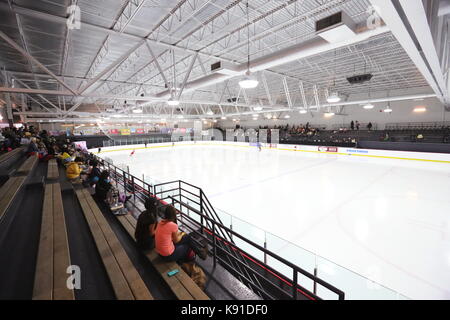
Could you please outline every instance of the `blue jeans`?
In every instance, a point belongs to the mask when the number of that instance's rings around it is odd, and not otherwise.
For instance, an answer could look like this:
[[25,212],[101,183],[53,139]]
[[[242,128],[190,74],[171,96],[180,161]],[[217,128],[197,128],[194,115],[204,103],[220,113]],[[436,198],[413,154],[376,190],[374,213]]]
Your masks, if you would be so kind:
[[173,253],[169,256],[161,256],[164,261],[171,262],[185,262],[189,261],[188,256],[189,252],[193,249],[191,237],[189,235],[185,235],[176,245],[175,243],[175,249]]

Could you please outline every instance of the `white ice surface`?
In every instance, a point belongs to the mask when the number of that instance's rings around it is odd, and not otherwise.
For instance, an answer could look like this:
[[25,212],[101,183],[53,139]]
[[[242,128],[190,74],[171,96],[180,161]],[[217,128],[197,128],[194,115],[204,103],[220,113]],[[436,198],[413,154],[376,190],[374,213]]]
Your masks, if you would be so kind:
[[[202,188],[214,207],[224,211],[377,282],[413,299],[450,299],[450,164],[397,160],[364,158],[273,150],[258,152],[256,148],[245,148],[218,146],[178,146],[167,148],[140,150],[130,157],[130,150],[101,154],[114,160],[114,164],[125,163],[129,165],[131,173],[139,177],[144,174],[160,181],[184,180]],[[352,288],[352,275],[342,269],[329,270],[326,264],[319,261],[321,268],[318,274],[337,286],[344,285],[348,298],[366,298],[363,294],[357,294],[359,284],[357,280]],[[286,255],[301,266],[303,260],[306,268],[308,259],[299,254],[289,257],[295,250],[273,245],[279,254]],[[366,297],[374,298],[377,294]]]

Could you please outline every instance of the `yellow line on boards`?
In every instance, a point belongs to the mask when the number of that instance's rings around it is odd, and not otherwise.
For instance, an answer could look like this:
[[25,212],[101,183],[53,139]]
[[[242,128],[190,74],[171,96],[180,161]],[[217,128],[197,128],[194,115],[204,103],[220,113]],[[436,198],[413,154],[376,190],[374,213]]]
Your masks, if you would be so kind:
[[[334,153],[318,151],[306,150],[291,149],[279,148],[270,148],[264,147],[264,149],[287,151],[301,152],[334,155],[352,156],[384,159],[403,160],[412,161],[429,162],[450,164],[450,161],[441,160],[425,159],[408,158],[400,157],[382,156],[370,155],[357,154],[339,153]],[[145,148],[146,147],[132,148],[126,148],[111,150],[102,151],[96,154],[105,153],[115,152],[122,151],[128,151],[150,149],[163,148],[185,146],[227,146],[232,147],[251,148],[251,146],[238,145],[224,144],[213,144],[198,143],[194,144],[190,144],[174,145],[153,146]]]

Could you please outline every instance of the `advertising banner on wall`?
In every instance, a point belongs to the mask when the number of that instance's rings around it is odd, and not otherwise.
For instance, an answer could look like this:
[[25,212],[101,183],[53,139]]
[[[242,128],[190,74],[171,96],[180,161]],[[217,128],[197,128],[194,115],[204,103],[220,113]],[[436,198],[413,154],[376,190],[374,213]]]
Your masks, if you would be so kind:
[[139,134],[144,134],[145,132],[145,130],[143,129],[138,128],[140,129],[136,129],[136,133]]
[[118,129],[111,129],[110,128],[109,133],[113,135],[115,134],[119,134],[119,133]]
[[339,150],[338,147],[325,147],[319,146],[318,149],[319,152],[337,153],[338,153]]
[[73,142],[75,149],[87,150],[87,146],[86,141],[76,141],[78,142]]
[[131,130],[129,129],[121,129],[120,132],[121,135],[131,135]]

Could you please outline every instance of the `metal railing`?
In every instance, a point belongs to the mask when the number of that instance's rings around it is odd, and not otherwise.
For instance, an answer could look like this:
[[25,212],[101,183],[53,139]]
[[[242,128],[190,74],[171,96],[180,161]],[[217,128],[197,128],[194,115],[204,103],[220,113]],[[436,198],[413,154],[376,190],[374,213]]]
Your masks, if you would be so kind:
[[[94,156],[102,167],[110,172],[110,177],[125,190],[133,195],[133,201],[144,202],[147,197],[156,197],[162,204],[172,204],[180,213],[180,228],[187,229],[197,237],[206,240],[211,247],[213,263],[214,267],[218,263],[264,299],[297,299],[301,297],[312,300],[322,300],[315,294],[317,285],[334,294],[337,299],[342,300],[346,297],[344,292],[318,277],[269,250],[223,224],[220,218],[201,188],[180,180],[151,185],[143,180],[134,176],[125,168],[120,168],[108,161]],[[265,263],[268,258],[283,266],[290,269],[292,278],[282,274]],[[264,257],[263,261],[236,245],[234,239],[244,243],[252,248],[252,252],[261,252]],[[299,274],[314,282],[314,293],[299,284]]]

